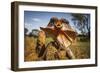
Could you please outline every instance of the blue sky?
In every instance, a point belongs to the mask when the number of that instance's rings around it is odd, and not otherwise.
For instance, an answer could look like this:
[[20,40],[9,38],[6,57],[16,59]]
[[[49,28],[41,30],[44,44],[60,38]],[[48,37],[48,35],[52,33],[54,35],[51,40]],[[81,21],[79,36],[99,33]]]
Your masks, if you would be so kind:
[[[67,19],[72,27],[73,28],[75,28],[73,22],[72,23],[72,18],[71,13],[67,13],[55,12],[46,12],[32,11],[24,11],[24,22],[25,28],[27,28],[30,33],[32,29],[40,29],[40,25],[42,27],[46,27],[50,20],[50,18],[55,16],[56,17],[60,19],[63,18]],[[76,30],[77,30],[77,29],[76,28]],[[78,30],[78,32],[79,32],[79,31]]]

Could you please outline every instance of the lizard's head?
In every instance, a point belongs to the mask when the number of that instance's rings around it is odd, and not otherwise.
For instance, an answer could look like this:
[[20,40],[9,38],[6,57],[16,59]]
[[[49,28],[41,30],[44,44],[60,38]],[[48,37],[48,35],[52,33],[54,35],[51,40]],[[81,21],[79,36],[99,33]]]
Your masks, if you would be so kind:
[[56,20],[54,26],[55,24],[55,28],[60,29],[63,27],[62,22],[61,20]]
[[56,17],[52,17],[50,20],[49,24],[47,25],[50,27],[54,26],[55,28],[60,29],[63,27],[63,22],[65,24],[69,24],[69,21],[63,18],[59,19]]

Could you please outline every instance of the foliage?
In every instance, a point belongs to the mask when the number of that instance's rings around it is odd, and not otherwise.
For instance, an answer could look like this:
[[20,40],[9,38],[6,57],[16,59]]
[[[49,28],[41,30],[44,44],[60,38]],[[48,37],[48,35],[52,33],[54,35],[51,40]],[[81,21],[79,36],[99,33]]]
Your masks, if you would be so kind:
[[28,31],[28,29],[26,28],[24,28],[24,34],[26,35]]
[[37,29],[33,29],[29,34],[30,38],[31,36],[35,37],[38,37],[38,34],[39,30]]
[[82,34],[90,36],[90,15],[86,14],[72,14],[73,19],[72,17],[72,19],[74,23],[74,24],[78,30],[80,30]]

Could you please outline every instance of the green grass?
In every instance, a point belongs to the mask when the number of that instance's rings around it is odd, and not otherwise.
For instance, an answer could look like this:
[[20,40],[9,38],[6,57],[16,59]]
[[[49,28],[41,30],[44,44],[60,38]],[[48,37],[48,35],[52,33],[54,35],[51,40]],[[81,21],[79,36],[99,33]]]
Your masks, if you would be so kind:
[[46,46],[49,42],[53,41],[53,39],[49,37],[50,38],[46,38]]

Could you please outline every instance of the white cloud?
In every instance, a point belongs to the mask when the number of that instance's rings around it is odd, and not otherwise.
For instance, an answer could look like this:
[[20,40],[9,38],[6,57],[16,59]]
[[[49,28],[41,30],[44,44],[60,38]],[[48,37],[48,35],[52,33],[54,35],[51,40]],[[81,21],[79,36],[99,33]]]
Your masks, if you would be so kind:
[[42,20],[38,18],[33,18],[32,20],[36,22],[40,22]]

